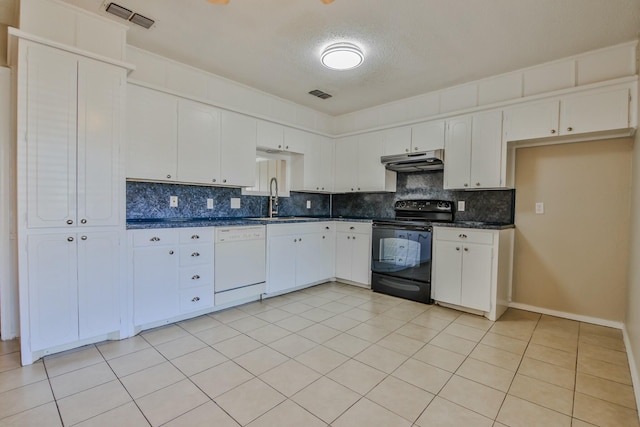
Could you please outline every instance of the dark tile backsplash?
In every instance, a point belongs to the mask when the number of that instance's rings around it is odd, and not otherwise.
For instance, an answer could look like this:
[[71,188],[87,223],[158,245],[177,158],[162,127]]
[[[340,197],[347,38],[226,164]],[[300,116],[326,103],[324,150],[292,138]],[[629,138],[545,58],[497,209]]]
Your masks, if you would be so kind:
[[[338,194],[331,196],[323,194],[292,192],[290,196],[280,198],[279,216],[333,216],[375,218],[390,218],[394,216],[393,206],[396,200],[419,199],[436,199],[453,201],[457,207],[457,201],[462,200],[466,202],[466,212],[455,212],[455,219],[459,221],[476,221],[506,223],[514,223],[515,190],[455,191],[443,190],[443,171],[432,172],[398,173],[396,193],[360,193]],[[134,182],[127,183],[127,219],[220,218],[261,217],[268,216],[268,196],[242,196],[240,188],[230,188],[161,183]],[[230,202],[232,197],[241,199],[241,209],[231,209]],[[179,204],[177,208],[169,207],[169,196],[178,196]],[[206,209],[206,198],[214,199],[214,209]],[[307,199],[311,201],[311,209],[306,208]]]
[[395,201],[413,199],[433,199],[453,201],[456,208],[459,200],[465,201],[466,207],[465,212],[456,212],[454,218],[458,221],[478,221],[510,224],[514,221],[515,190],[510,189],[502,190],[489,190],[455,191],[443,189],[443,171],[432,171],[428,172],[398,173],[396,193],[359,193],[339,194],[333,196],[333,216],[340,216],[389,218],[394,216],[393,206]]
[[[243,196],[239,188],[216,187],[176,184],[139,182],[129,181],[126,186],[127,194],[127,219],[190,218],[227,218],[250,217],[268,217],[268,196]],[[292,192],[289,197],[280,197],[279,216],[330,216],[330,195]],[[241,209],[231,209],[230,201],[232,197],[241,199]],[[177,208],[169,207],[170,196],[178,196],[179,203]],[[207,209],[206,200],[211,197],[214,201],[214,209]],[[306,208],[307,199],[311,201],[311,209]]]

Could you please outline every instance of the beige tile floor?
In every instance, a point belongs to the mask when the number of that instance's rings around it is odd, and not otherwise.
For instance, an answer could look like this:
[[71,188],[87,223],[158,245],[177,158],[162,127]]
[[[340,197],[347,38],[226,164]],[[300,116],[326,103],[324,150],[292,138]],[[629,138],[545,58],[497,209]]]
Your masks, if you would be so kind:
[[20,368],[18,346],[15,342],[0,343],[0,426],[230,426],[266,427],[363,426],[640,426],[621,331],[512,309],[497,322],[445,308],[414,303],[343,284],[331,283],[144,332],[128,340],[106,342],[51,356],[30,366]]

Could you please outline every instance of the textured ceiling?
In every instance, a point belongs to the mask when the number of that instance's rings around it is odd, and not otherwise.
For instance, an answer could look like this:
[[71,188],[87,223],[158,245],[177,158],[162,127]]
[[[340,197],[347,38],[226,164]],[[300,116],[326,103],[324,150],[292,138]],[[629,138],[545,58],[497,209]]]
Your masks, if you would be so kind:
[[[149,31],[133,25],[127,36],[129,44],[188,64],[332,115],[342,114],[611,45],[636,39],[640,30],[640,0],[338,0],[327,6],[319,0],[231,0],[228,6],[213,5],[204,0],[115,0],[121,5],[156,20],[156,24]],[[319,52],[330,43],[344,40],[355,41],[366,53],[365,63],[354,71],[330,71],[319,63]],[[69,3],[103,15],[107,0],[63,0]],[[306,94],[314,88],[333,94],[333,98],[321,100]]]

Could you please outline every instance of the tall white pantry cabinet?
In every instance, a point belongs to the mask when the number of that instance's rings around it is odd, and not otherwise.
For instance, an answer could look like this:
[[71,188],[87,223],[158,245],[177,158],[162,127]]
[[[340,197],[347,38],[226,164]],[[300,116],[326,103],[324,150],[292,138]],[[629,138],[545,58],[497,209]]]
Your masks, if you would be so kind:
[[18,222],[20,317],[22,363],[27,364],[44,355],[78,345],[120,336],[122,297],[122,239],[125,227],[124,188],[125,183],[121,158],[126,82],[126,67],[74,53],[21,38],[18,42],[16,79],[17,95],[17,142]]

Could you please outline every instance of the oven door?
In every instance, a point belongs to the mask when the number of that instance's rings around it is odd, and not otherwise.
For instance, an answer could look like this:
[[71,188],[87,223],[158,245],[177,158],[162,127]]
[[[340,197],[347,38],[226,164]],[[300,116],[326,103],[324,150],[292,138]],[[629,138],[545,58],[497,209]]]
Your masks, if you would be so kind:
[[430,283],[431,275],[432,227],[428,226],[405,225],[401,223],[374,223],[372,237],[372,273],[391,276],[411,280]]

